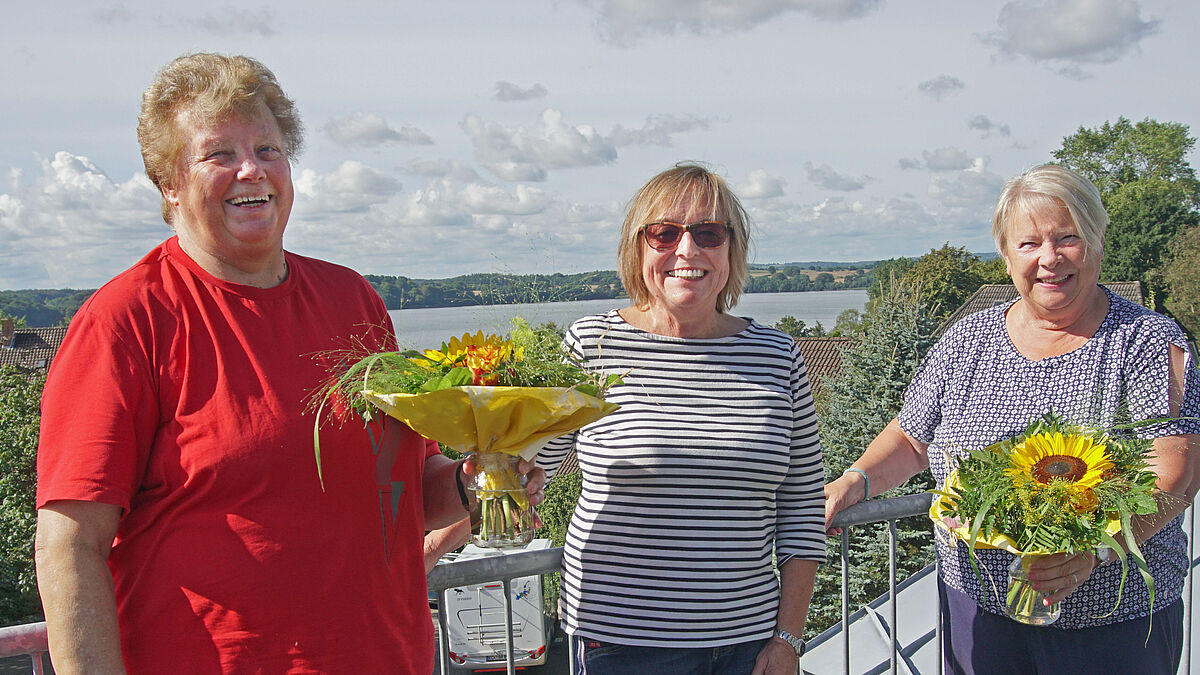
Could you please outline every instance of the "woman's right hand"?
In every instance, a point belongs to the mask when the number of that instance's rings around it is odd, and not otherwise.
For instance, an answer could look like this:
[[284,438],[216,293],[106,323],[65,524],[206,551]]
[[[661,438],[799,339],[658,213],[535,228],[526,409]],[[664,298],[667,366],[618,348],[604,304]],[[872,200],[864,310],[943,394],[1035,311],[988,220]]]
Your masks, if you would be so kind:
[[825,500],[825,524],[827,536],[836,536],[841,534],[842,528],[831,528],[831,522],[836,515],[846,508],[863,500],[865,489],[864,477],[856,472],[850,472],[838,478],[824,486]]

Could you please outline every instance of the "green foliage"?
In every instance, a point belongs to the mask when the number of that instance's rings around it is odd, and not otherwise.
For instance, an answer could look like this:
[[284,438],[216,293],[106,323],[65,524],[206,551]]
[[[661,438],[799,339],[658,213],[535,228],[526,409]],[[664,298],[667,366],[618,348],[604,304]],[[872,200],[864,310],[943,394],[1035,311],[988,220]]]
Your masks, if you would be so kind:
[[872,282],[868,289],[869,303],[877,301],[881,297],[888,295],[893,285],[902,279],[909,269],[913,267],[917,261],[913,258],[892,258],[878,262],[871,271]]
[[953,247],[947,241],[941,249],[934,249],[916,260],[915,264],[906,271],[901,280],[917,289],[923,302],[930,307],[937,319],[942,320],[963,304],[984,282],[977,269],[980,263],[979,257],[962,248]]
[[975,266],[975,272],[978,274],[982,284],[1004,284],[1012,282],[1010,277],[1009,277],[1004,259],[999,256],[990,260],[982,261]]
[[1169,290],[1169,295],[1166,301],[1166,308],[1172,315],[1191,335],[1194,341],[1200,334],[1200,271],[1200,226],[1193,226],[1180,233],[1171,244],[1169,261],[1163,269],[1163,281]]
[[1169,244],[1178,233],[1192,228],[1200,222],[1200,215],[1189,205],[1187,197],[1178,185],[1155,178],[1148,178],[1124,184],[1104,195],[1110,220],[1101,274],[1101,281],[1142,280],[1151,295],[1158,295],[1161,291],[1156,277],[1150,273],[1163,265],[1168,257]]
[[1115,123],[1108,122],[1094,129],[1081,128],[1063,140],[1063,146],[1053,154],[1059,163],[1086,176],[1099,188],[1110,219],[1101,274],[1101,281],[1142,281],[1154,305],[1159,306],[1165,289],[1162,276],[1170,242],[1175,236],[1200,222],[1196,211],[1200,204],[1200,183],[1187,159],[1195,144],[1187,125],[1146,119],[1136,124],[1121,116]]
[[[824,383],[827,398],[819,421],[827,482],[839,476],[900,411],[903,392],[932,341],[931,335],[937,323],[915,289],[904,284],[891,285],[864,317],[862,335],[843,354],[843,374]],[[890,544],[885,523],[854,528],[850,541],[850,590],[852,606],[860,606],[887,591]],[[820,567],[806,633],[813,636],[840,619],[840,570],[837,563],[841,541],[831,540],[827,545],[832,564]],[[897,556],[900,579],[917,571],[933,560],[932,537],[928,519],[919,517],[898,522]],[[892,496],[920,493],[933,488],[930,472],[925,472],[885,495]]]
[[1188,198],[1192,207],[1200,203],[1200,184],[1186,158],[1195,146],[1195,139],[1189,136],[1189,126],[1171,121],[1163,123],[1148,118],[1136,124],[1121,116],[1115,123],[1105,122],[1102,126],[1092,129],[1081,127],[1073,134],[1064,138],[1062,147],[1052,153],[1058,163],[1087,177],[1105,194],[1112,192],[1125,185],[1145,179],[1155,179],[1176,184]]
[[838,315],[834,328],[830,332],[830,336],[846,337],[858,334],[862,329],[863,316],[859,310],[851,308],[845,310]]
[[25,321],[25,325],[32,327],[42,327],[66,324],[82,304],[94,291],[86,290],[58,289],[60,290],[30,290],[0,291],[0,316],[5,314]]
[[776,322],[774,327],[795,338],[804,337],[822,337],[827,334],[819,321],[809,328],[805,322],[790,315],[786,315]]
[[33,539],[36,525],[35,498],[35,461],[40,419],[40,399],[43,382],[41,378],[27,379],[27,375],[12,367],[0,368],[0,534],[0,626],[41,620],[41,606],[37,591],[33,557]]
[[[580,495],[582,487],[582,474],[577,471],[572,473],[558,475],[546,485],[543,502],[535,507],[544,525],[537,536],[551,539],[554,546],[564,546],[567,529]],[[557,615],[557,605],[560,592],[561,573],[556,572],[545,575],[543,596],[545,606],[550,614]]]

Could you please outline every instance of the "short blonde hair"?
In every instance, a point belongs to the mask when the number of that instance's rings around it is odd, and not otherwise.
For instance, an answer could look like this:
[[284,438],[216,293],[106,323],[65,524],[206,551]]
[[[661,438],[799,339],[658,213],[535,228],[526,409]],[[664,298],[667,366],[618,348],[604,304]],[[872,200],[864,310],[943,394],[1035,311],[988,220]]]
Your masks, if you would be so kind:
[[[303,128],[293,101],[285,95],[273,73],[257,60],[246,56],[198,53],[181,56],[161,69],[148,89],[143,93],[137,133],[146,172],[151,181],[161,190],[175,186],[177,163],[188,140],[180,132],[177,122],[180,114],[186,112],[205,120],[217,121],[238,115],[252,115],[260,102],[265,104],[277,122],[284,142],[283,151],[290,160],[300,153],[303,143]],[[162,208],[164,220],[171,222],[171,206],[164,197]]]
[[1006,183],[997,201],[992,222],[992,235],[998,252],[1003,256],[1008,234],[1018,217],[1056,206],[1065,206],[1085,246],[1085,255],[1103,255],[1105,236],[1109,218],[1102,202],[1100,192],[1092,182],[1074,171],[1055,164],[1043,164],[1029,169]]
[[736,304],[744,288],[748,267],[749,244],[749,218],[739,200],[724,179],[699,163],[681,163],[655,176],[638,191],[629,204],[622,228],[618,250],[618,269],[621,280],[633,304],[640,308],[649,307],[650,293],[642,275],[644,252],[640,236],[644,226],[657,221],[682,204],[710,204],[710,212],[704,217],[726,221],[732,230],[729,242],[729,274],[725,286],[718,296],[716,308],[719,313],[724,313]]

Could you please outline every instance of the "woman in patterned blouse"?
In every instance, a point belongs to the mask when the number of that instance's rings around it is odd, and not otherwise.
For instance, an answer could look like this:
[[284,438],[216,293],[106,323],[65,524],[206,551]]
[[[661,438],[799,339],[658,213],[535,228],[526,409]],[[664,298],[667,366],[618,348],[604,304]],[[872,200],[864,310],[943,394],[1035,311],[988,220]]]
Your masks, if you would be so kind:
[[[887,490],[929,467],[940,485],[951,468],[947,460],[1019,433],[1030,421],[1052,411],[1077,423],[1112,424],[1119,407],[1126,406],[1134,420],[1200,415],[1200,378],[1180,328],[1172,320],[1116,296],[1098,284],[1107,218],[1096,187],[1074,172],[1051,164],[1036,167],[1007,182],[995,208],[992,234],[1020,298],[975,314],[955,324],[929,352],[906,392],[902,410],[844,475],[826,486],[826,524],[846,506]],[[997,589],[1004,589],[1011,554],[997,550],[976,551],[986,582],[982,583],[970,567],[968,546],[955,546],[951,537],[938,532],[939,589],[943,626],[943,652],[949,673],[1083,672],[1091,664],[1113,672],[1175,673],[1182,649],[1182,588],[1188,565],[1181,515],[1196,494],[1200,426],[1189,420],[1142,427],[1138,433],[1154,439],[1152,464],[1161,490],[1158,514],[1134,520],[1134,531],[1154,579],[1154,602],[1140,574],[1129,574],[1118,604],[1121,564],[1105,562],[1108,551],[1050,555],[1030,568],[1035,588],[1051,593],[1049,602],[1062,601],[1062,617],[1049,627],[1030,626],[1007,619]],[[1148,616],[1153,612],[1153,628],[1147,641]]]

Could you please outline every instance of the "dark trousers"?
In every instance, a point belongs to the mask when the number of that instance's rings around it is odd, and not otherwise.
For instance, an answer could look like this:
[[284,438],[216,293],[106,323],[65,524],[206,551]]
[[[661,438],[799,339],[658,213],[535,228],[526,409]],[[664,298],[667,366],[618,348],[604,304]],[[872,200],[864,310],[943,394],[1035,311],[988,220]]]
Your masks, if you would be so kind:
[[938,585],[942,616],[944,666],[946,673],[970,675],[1066,675],[1070,673],[1134,673],[1138,675],[1173,675],[1179,668],[1183,642],[1183,604],[1181,598],[1153,614],[1153,627],[1147,639],[1150,622],[1144,618],[1084,629],[1061,629],[1031,626],[982,610],[974,600],[956,589],[946,586],[939,580]]

